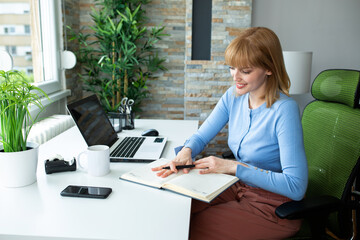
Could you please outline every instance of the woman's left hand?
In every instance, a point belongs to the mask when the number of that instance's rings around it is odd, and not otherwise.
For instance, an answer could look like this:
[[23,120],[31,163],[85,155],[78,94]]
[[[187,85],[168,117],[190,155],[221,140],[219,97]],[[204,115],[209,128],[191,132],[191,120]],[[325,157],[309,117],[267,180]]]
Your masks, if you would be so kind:
[[[235,175],[236,173],[237,165],[242,163],[232,160],[228,160],[220,158],[213,156],[208,156],[210,157],[203,158],[198,160],[194,162],[196,170],[197,169],[202,169],[199,174],[216,173],[222,173],[226,174]],[[247,167],[245,164],[244,165]]]

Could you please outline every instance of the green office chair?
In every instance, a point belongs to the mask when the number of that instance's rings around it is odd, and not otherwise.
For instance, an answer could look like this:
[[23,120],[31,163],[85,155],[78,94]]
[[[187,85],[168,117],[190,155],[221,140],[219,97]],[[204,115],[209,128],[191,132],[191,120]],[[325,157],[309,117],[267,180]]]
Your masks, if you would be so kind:
[[[360,111],[359,107],[360,87],[360,72],[353,70],[327,70],[322,72],[316,77],[312,86],[312,95],[316,100],[307,105],[303,113],[302,120],[305,148],[309,170],[309,183],[305,199],[301,201],[292,201],[283,204],[276,209],[276,213],[280,218],[295,219],[304,219],[303,225],[299,233],[291,239],[332,239],[338,237],[342,239],[357,239],[353,236],[358,228],[356,216],[360,216],[359,207],[360,198],[358,194],[360,178],[358,178],[360,167]],[[329,234],[324,233],[330,231],[333,238],[329,238]]]

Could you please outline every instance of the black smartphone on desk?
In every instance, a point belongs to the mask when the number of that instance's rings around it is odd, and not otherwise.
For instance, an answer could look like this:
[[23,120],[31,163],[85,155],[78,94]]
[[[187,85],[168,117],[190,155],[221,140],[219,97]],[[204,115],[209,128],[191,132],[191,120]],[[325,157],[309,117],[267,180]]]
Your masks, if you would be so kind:
[[99,187],[87,186],[69,185],[61,192],[61,196],[72,197],[76,197],[95,198],[99,198],[104,199],[108,197],[112,191],[112,189],[107,187]]

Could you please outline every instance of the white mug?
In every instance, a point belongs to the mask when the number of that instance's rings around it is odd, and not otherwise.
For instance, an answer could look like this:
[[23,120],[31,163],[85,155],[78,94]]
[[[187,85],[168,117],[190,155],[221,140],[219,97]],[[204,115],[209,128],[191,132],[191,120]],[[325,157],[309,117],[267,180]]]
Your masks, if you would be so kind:
[[[110,171],[110,160],[109,155],[110,151],[108,146],[104,145],[95,145],[87,147],[87,150],[79,154],[78,159],[78,168],[87,171],[89,175],[96,176],[103,176],[109,173]],[[87,158],[83,158],[82,160],[82,155],[87,155]]]

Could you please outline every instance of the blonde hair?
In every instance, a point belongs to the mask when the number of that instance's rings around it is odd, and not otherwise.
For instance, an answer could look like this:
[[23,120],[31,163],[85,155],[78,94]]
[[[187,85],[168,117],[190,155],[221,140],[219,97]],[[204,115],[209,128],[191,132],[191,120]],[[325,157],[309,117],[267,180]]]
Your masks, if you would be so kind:
[[267,28],[261,27],[253,27],[245,30],[229,44],[225,51],[225,63],[230,66],[235,67],[239,69],[247,67],[258,67],[272,72],[272,74],[268,76],[266,83],[265,98],[267,107],[271,107],[274,102],[280,97],[280,91],[288,96],[289,96],[290,81],[284,65],[284,63],[281,45],[279,39],[273,31]]

